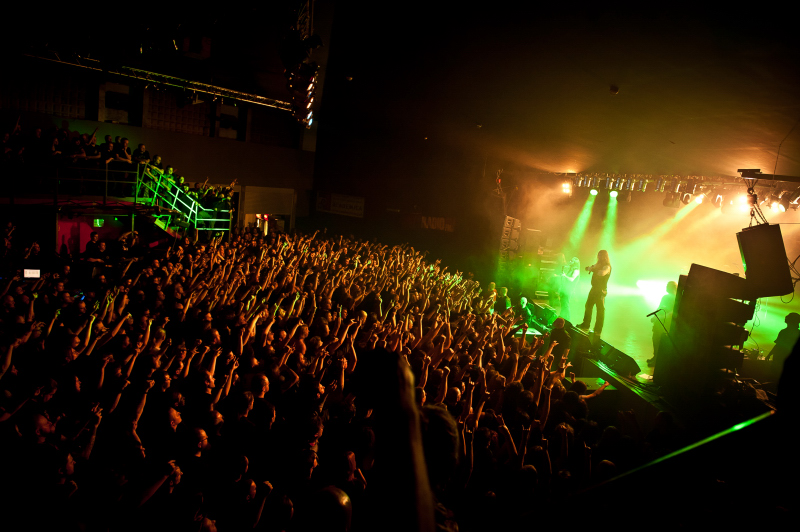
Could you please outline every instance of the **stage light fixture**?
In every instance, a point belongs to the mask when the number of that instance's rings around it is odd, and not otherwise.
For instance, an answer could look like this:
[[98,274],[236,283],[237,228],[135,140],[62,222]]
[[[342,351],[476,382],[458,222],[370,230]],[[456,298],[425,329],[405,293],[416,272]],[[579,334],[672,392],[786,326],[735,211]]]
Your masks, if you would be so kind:
[[688,205],[691,202],[692,198],[692,194],[688,193],[685,193],[681,195],[681,199],[680,200],[684,205]]
[[562,192],[565,194],[571,194],[572,190],[572,186],[570,182],[566,181],[562,183]]
[[590,191],[590,193],[592,196],[596,196],[598,194],[598,190],[596,188],[592,188]]
[[[741,194],[737,196],[735,202],[739,211],[745,213],[751,210],[751,206],[749,203],[750,200],[748,194]],[[755,205],[756,203],[752,204]]]
[[695,198],[695,202],[698,204],[702,204],[705,198],[705,194],[700,194]]
[[636,180],[634,179],[630,179],[632,180],[627,180],[625,184],[625,189],[626,191],[630,191],[634,189],[636,184]]
[[608,189],[613,189],[614,185],[614,178],[613,178],[610,177],[605,180],[605,188]]
[[625,179],[619,179],[616,183],[616,190],[622,190],[623,188],[626,184],[627,180]]
[[762,205],[766,205],[772,212],[785,212],[785,208],[780,203],[780,197],[775,194],[771,194],[762,201]]
[[681,182],[678,180],[671,182],[669,187],[668,188],[671,192],[676,193],[682,192],[681,191]]
[[[599,178],[600,177],[596,176],[592,178],[591,182],[591,186],[593,189],[597,189],[599,185]],[[588,185],[588,179],[587,181],[587,187]]]
[[612,198],[616,198],[618,195],[618,191],[614,190],[613,189],[610,193],[610,197]]
[[578,188],[582,187],[584,178],[581,176],[575,176],[573,180],[574,185]]
[[719,208],[721,208],[724,199],[722,195],[720,194],[716,194],[713,199],[712,203],[714,207]]
[[800,189],[793,191],[787,191],[783,193],[787,195],[788,204],[790,205],[796,210],[798,207],[798,201],[800,201]]
[[676,193],[668,192],[665,197],[662,203],[664,207],[672,207],[674,208],[679,206],[681,198],[680,194]]
[[640,180],[638,184],[637,191],[640,192],[645,192],[648,182],[647,180]]
[[666,181],[664,178],[660,178],[656,181],[656,185],[655,190],[660,193],[664,192],[666,185]]

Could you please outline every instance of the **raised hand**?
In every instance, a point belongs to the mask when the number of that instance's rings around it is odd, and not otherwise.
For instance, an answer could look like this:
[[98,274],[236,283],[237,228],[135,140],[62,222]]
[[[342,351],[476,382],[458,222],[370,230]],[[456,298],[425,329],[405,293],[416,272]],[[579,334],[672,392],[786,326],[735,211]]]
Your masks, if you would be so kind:
[[102,419],[102,410],[99,403],[96,403],[91,410],[92,416],[94,418],[93,427],[96,429],[99,425]]

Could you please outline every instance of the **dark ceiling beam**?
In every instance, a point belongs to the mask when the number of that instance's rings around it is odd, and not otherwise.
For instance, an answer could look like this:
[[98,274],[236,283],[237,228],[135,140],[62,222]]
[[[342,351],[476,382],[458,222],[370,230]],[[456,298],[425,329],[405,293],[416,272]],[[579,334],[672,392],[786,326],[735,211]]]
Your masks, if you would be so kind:
[[796,183],[800,183],[800,177],[794,176],[771,174],[765,174],[761,173],[760,169],[738,169],[739,174],[740,172],[743,179],[767,180],[772,181]]

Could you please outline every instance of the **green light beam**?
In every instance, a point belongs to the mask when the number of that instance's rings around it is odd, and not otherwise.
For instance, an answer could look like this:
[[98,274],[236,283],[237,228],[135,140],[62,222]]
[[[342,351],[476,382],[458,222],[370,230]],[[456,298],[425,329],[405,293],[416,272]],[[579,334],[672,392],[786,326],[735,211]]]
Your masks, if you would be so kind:
[[603,222],[599,245],[599,249],[612,250],[615,239],[616,233],[617,209],[617,199],[610,196],[605,218]]
[[589,195],[585,203],[568,236],[568,246],[565,255],[570,256],[574,255],[578,249],[580,244],[583,239],[590,220],[596,196],[594,195]]
[[651,246],[657,242],[672,230],[678,224],[695,209],[701,205],[691,201],[688,205],[678,210],[675,216],[666,220],[625,248],[622,252],[627,256],[638,257]]

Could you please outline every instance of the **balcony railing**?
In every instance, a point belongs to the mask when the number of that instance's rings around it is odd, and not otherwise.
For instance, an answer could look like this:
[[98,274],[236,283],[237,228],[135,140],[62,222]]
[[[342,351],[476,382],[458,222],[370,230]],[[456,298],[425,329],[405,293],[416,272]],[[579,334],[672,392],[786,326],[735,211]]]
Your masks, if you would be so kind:
[[[173,211],[178,211],[183,221],[199,231],[207,230],[222,231],[228,231],[231,225],[230,210],[209,208],[204,207],[179,184],[158,169],[146,163],[137,176],[135,201],[153,206],[165,207]],[[169,214],[155,215],[167,226],[173,224],[177,215],[171,213]]]
[[75,166],[71,165],[57,166],[26,164],[1,167],[7,186],[0,188],[0,196],[8,196],[13,204],[15,197],[38,196],[52,196],[55,203],[65,196],[72,197],[89,196],[102,197],[102,205],[107,205],[110,198],[119,205],[119,200],[156,207],[154,215],[158,225],[164,229],[180,225],[203,231],[229,231],[231,227],[230,209],[207,208],[164,173],[148,164],[134,164],[128,168],[120,168],[114,162],[93,167]]

